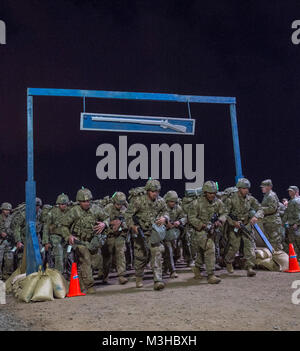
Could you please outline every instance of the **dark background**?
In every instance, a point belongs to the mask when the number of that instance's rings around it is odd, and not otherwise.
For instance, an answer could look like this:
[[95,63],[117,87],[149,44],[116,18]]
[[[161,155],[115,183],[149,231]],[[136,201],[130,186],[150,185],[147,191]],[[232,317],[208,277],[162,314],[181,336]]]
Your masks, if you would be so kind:
[[[232,96],[237,97],[237,112],[243,173],[252,183],[251,192],[261,200],[259,185],[262,179],[272,178],[275,190],[280,197],[287,196],[288,185],[300,185],[299,119],[300,45],[292,45],[292,21],[300,18],[300,1],[267,0],[247,1],[119,1],[115,0],[94,1],[65,0],[47,1],[28,0],[2,1],[0,5],[0,18],[7,23],[7,44],[0,47],[0,201],[9,201],[15,206],[25,198],[26,163],[26,87],[171,93],[197,95]],[[118,133],[79,131],[79,118],[83,108],[81,99],[61,97],[34,97],[35,161],[35,179],[37,183],[37,194],[47,203],[54,202],[58,193],[65,192],[73,199],[81,186],[89,187],[96,198],[111,194],[117,189],[126,191],[132,187],[143,185],[146,181],[118,180],[100,181],[96,176],[96,166],[100,159],[96,154],[97,145],[104,143],[118,144]],[[191,104],[192,117],[197,120],[196,135],[183,137],[162,135],[128,134],[128,146],[134,143],[143,143],[150,149],[150,144],[165,142],[170,145],[176,142],[180,143],[205,144],[205,179],[218,180],[221,189],[234,185],[235,171],[229,109],[228,105]],[[186,117],[188,112],[185,104],[139,102],[116,100],[86,99],[86,112],[94,112]],[[162,180],[162,194],[174,187],[182,197],[186,180]]]

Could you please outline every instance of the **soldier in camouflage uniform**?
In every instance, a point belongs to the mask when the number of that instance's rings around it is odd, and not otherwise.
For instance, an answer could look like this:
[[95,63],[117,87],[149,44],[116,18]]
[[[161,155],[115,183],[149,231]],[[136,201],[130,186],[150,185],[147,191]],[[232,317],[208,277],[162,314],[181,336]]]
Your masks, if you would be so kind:
[[[246,262],[247,276],[252,277],[256,275],[256,273],[253,269],[256,257],[255,254],[255,243],[254,239],[250,239],[241,232],[240,228],[243,223],[249,231],[252,231],[254,237],[252,225],[256,224],[259,218],[263,219],[263,211],[258,201],[251,195],[249,195],[250,184],[249,180],[245,178],[238,179],[236,186],[238,191],[229,196],[225,202],[225,205],[228,213],[227,220],[229,225],[228,231],[229,231],[228,235],[229,245],[228,250],[225,256],[225,261],[227,270],[230,274],[234,272],[232,264],[235,258],[235,254],[240,249],[241,240],[243,240],[244,248],[244,255]],[[255,211],[254,217],[250,215],[251,211]],[[235,216],[236,220],[232,220],[231,216]]]
[[216,183],[212,181],[208,181],[203,184],[203,194],[193,202],[190,212],[188,216],[188,220],[195,229],[195,232],[192,239],[192,245],[197,254],[195,264],[196,265],[192,268],[195,275],[194,279],[203,279],[200,270],[203,263],[205,263],[208,277],[207,278],[209,284],[217,284],[222,280],[214,275],[215,267],[215,248],[214,237],[207,232],[207,228],[210,224],[211,219],[214,214],[218,215],[218,219],[214,224],[215,228],[221,227],[226,222],[226,214],[224,204],[216,197],[217,189]]
[[86,289],[88,294],[95,294],[94,281],[92,270],[91,254],[95,253],[100,246],[99,240],[97,234],[101,234],[105,227],[109,227],[109,216],[99,207],[91,208],[92,194],[89,189],[83,188],[77,191],[76,200],[80,204],[74,206],[62,217],[60,231],[61,235],[68,244],[73,246],[76,256],[79,261],[79,278],[82,289]]
[[64,271],[64,252],[66,248],[66,244],[62,236],[60,230],[62,217],[67,213],[69,200],[68,196],[63,193],[57,197],[56,204],[57,206],[52,207],[48,212],[44,223],[42,243],[45,247],[45,251],[54,258],[54,268],[61,272],[63,275]]
[[267,237],[275,251],[283,249],[282,242],[282,235],[281,231],[282,223],[280,215],[280,211],[279,200],[276,194],[272,189],[273,185],[271,179],[267,179],[262,182],[260,186],[264,195],[261,205],[264,213],[263,223],[264,231]]
[[174,253],[173,251],[176,247],[176,241],[180,234],[180,232],[184,230],[184,227],[187,221],[187,217],[181,207],[178,203],[178,194],[174,191],[170,191],[165,194],[164,198],[166,202],[169,216],[169,220],[166,226],[167,230],[166,237],[164,241],[165,250],[163,258],[164,268],[164,272],[170,272],[170,278],[178,278],[174,262]]
[[109,273],[112,265],[113,253],[115,254],[116,260],[116,266],[120,285],[129,282],[125,276],[126,272],[126,260],[125,255],[126,247],[125,242],[127,235],[128,229],[125,220],[124,216],[126,209],[126,195],[122,192],[116,192],[112,198],[112,203],[109,203],[105,208],[105,212],[109,215],[110,221],[110,226],[105,230],[105,234],[107,234],[107,239],[105,245],[101,249],[102,254],[103,258],[103,282],[107,282]]
[[286,228],[286,232],[289,243],[293,244],[298,260],[300,259],[300,198],[298,195],[300,189],[296,186],[290,186],[288,189],[290,199],[282,220],[282,221]]
[[[26,242],[26,205],[24,204],[20,209],[13,220],[14,221],[13,226],[13,230],[14,240],[16,244],[17,252],[16,250],[17,260],[17,267],[22,263],[24,245]],[[42,247],[40,233],[42,225],[40,221],[41,213],[42,200],[37,197],[36,200],[36,231],[37,237],[39,244],[41,250]]]
[[[194,261],[196,253],[193,249],[192,244],[192,239],[195,231],[194,227],[190,224],[188,220],[187,221],[184,231],[183,238],[184,257],[188,267],[190,266],[194,266]],[[197,197],[197,194],[195,189],[188,189],[185,191],[185,195],[182,200],[182,208],[188,219],[190,210],[194,201]]]
[[[163,198],[159,197],[159,193],[161,188],[159,180],[150,180],[147,181],[145,188],[146,194],[143,194],[131,199],[127,210],[125,214],[125,217],[128,228],[130,228],[134,237],[134,263],[136,275],[136,287],[139,288],[143,287],[143,282],[144,270],[147,264],[149,252],[151,253],[151,265],[154,276],[154,290],[160,290],[164,288],[164,284],[162,278],[162,253],[164,249],[163,245],[158,241],[154,240],[155,234],[153,227],[154,222],[163,232],[164,225],[169,219],[166,203]],[[139,228],[143,231],[145,238],[145,242],[143,241],[133,218],[135,214],[139,220]]]
[[0,221],[0,279],[6,280],[10,276],[14,270],[14,258],[12,250],[13,246],[13,237],[12,233],[10,229],[12,205],[6,202],[7,203],[2,203],[0,210],[1,210]]

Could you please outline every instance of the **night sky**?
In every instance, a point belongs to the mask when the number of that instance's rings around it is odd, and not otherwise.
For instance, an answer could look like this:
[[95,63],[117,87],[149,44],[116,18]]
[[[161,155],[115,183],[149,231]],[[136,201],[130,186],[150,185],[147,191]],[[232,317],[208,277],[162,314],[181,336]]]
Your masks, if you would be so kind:
[[[261,180],[271,178],[280,198],[288,195],[286,190],[289,185],[300,185],[300,138],[299,133],[300,87],[300,46],[292,43],[292,22],[300,17],[300,1],[271,0],[267,1],[137,1],[21,0],[16,1],[0,0],[0,20],[5,21],[7,29],[7,45],[0,45],[0,202],[9,201],[14,207],[25,199],[26,161],[26,91],[27,87],[170,93],[196,95],[231,96],[237,97],[237,112],[243,173],[252,183],[251,192],[261,200],[262,196],[259,187]],[[66,193],[74,200],[78,188],[85,186],[91,189],[95,198],[111,195],[116,190],[128,191],[131,187],[143,185],[145,180],[98,180],[95,167],[100,160],[96,155],[97,146],[103,143],[110,143],[118,147],[119,133],[79,131],[79,121],[83,106],[82,99],[61,97],[34,97],[35,177],[38,195],[46,203],[52,203],[60,192]],[[128,144],[143,143],[150,149],[150,145],[156,143],[205,144],[205,179],[218,180],[221,189],[234,185],[235,171],[229,109],[228,105],[191,104],[192,118],[197,119],[195,136],[178,136],[138,134],[128,134]],[[178,117],[188,117],[186,104],[116,100],[86,99],[86,112],[94,112]],[[162,180],[162,194],[173,187],[182,197],[186,180]]]

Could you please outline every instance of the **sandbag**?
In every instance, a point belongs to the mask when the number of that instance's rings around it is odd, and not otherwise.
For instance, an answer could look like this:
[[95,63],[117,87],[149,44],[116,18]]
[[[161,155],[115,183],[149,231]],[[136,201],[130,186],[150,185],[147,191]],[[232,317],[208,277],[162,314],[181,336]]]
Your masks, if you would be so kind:
[[22,282],[22,290],[18,295],[19,300],[23,301],[27,303],[30,302],[30,301],[32,297],[36,286],[38,281],[39,281],[41,273],[41,270],[38,271],[40,272],[35,272],[27,276]]
[[266,269],[270,271],[278,271],[278,267],[276,263],[271,259],[273,258],[267,258],[265,259],[256,259],[256,265],[260,268]]
[[53,288],[53,293],[55,298],[59,298],[60,299],[65,298],[66,295],[68,290],[67,289],[67,283],[65,279],[61,273],[58,270],[47,268],[45,272],[51,279],[52,284]]
[[20,278],[21,280],[26,278],[26,273],[22,273],[24,274],[20,274],[14,277],[12,281],[12,285],[13,285],[17,282],[15,281],[18,281]]
[[265,259],[266,257],[265,258],[265,254],[260,248],[255,250],[256,258],[259,259]]
[[272,258],[272,254],[268,248],[264,247],[263,247],[258,248],[262,251],[263,251],[264,255],[264,258]]
[[15,277],[19,275],[20,275],[21,271],[20,272],[20,268],[19,266],[5,282],[6,292],[8,294],[12,292],[12,282]]
[[283,271],[289,269],[289,257],[287,253],[281,250],[279,250],[273,252],[273,260],[279,267],[279,271]]
[[53,292],[53,288],[51,279],[49,275],[44,273],[45,274],[40,275],[40,276],[35,287],[33,295],[31,299],[31,301],[37,302],[40,301],[40,302],[45,301],[53,301],[54,299]]

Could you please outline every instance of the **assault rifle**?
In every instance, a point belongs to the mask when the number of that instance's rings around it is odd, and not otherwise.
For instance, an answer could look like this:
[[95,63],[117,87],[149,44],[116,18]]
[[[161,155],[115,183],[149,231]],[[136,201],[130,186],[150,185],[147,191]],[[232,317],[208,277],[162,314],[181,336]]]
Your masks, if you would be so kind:
[[204,230],[209,234],[212,236],[214,235],[215,229],[216,229],[215,224],[218,220],[219,218],[218,214],[214,213],[211,218],[207,225],[206,226]]
[[238,220],[237,216],[230,214],[229,217],[234,221],[238,221],[240,224],[240,229],[236,228],[233,230],[236,232],[238,232],[239,229],[243,235],[244,234],[250,241],[255,241],[255,237],[252,233],[242,222]]
[[139,218],[135,215],[133,215],[132,218],[134,223],[137,227],[138,229],[138,233],[141,238],[142,238],[144,245],[145,252],[148,253],[149,247],[142,229],[141,228],[139,221]]

